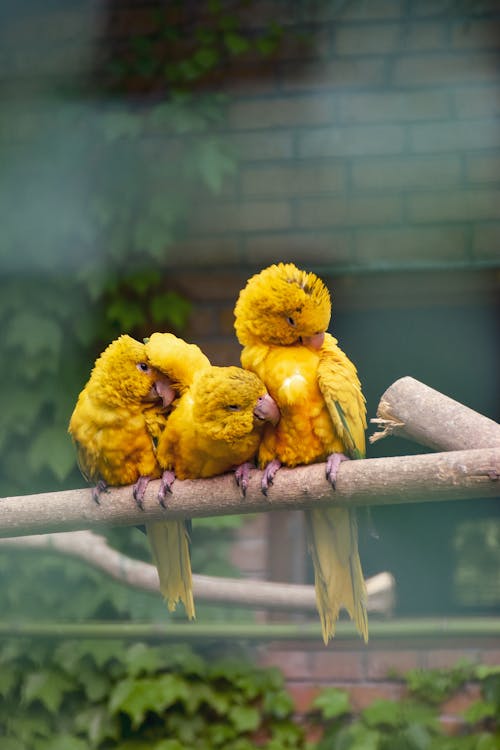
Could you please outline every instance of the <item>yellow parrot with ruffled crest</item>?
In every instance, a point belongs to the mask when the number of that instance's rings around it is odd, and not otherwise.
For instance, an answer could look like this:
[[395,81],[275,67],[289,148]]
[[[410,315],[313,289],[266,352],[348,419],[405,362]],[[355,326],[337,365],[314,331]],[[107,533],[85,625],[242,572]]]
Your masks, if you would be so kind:
[[[266,425],[257,458],[263,470],[262,489],[266,495],[279,467],[326,461],[326,475],[334,488],[337,471],[341,461],[363,457],[365,453],[366,408],[355,366],[338,346],[337,341],[327,330],[330,323],[331,303],[328,289],[317,275],[299,269],[292,263],[280,263],[271,266],[250,278],[240,294],[235,307],[235,331],[242,348],[241,366],[256,373],[261,379],[280,410],[281,418],[277,425]],[[333,635],[341,606],[346,609],[366,642],[368,638],[365,585],[359,556],[357,526],[354,509],[331,507],[306,511],[308,542],[314,566],[316,598],[325,644]]]

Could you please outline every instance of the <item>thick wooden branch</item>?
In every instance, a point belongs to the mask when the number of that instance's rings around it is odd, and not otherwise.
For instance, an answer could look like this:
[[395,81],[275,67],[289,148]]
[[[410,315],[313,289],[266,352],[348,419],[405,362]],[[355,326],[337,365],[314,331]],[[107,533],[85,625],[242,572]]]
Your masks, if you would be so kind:
[[157,501],[158,481],[151,482],[146,492],[143,511],[139,509],[133,499],[130,487],[114,488],[101,497],[101,504],[95,505],[90,488],[0,499],[0,537],[16,536],[99,527],[105,525],[136,525],[151,521],[314,507],[334,504],[349,506],[496,497],[499,492],[500,448],[360,460],[343,462],[338,472],[337,487],[335,492],[326,480],[324,463],[279,470],[266,498],[260,490],[261,472],[254,471],[244,499],[231,474],[208,479],[176,481],[166,510]]
[[371,423],[376,424],[383,429],[370,437],[371,444],[387,436],[393,435],[405,438],[436,450],[447,451],[470,449],[500,447],[500,425],[486,417],[411,377],[404,377],[392,384],[381,397],[377,411],[377,418],[371,419]]
[[[75,531],[62,533],[19,537],[0,540],[0,547],[40,549],[81,559],[115,579],[129,586],[159,594],[158,574],[155,566],[126,556],[109,546],[105,538],[90,531]],[[258,609],[286,611],[316,612],[314,586],[270,582],[256,580],[215,577],[193,574],[193,591],[197,601],[250,607]],[[367,580],[368,610],[388,615],[393,610],[395,599],[395,580],[389,572],[383,572]]]

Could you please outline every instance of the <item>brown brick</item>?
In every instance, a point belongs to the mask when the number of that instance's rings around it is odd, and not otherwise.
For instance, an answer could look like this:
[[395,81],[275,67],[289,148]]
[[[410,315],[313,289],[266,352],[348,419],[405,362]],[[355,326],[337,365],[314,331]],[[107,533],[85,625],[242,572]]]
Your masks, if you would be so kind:
[[366,708],[377,700],[389,700],[396,701],[401,699],[405,693],[405,689],[403,685],[395,682],[386,682],[382,683],[366,683],[346,686],[346,689],[349,694],[354,711],[358,712]]
[[287,201],[281,200],[255,201],[216,203],[209,206],[204,206],[196,212],[195,220],[196,224],[191,229],[201,234],[208,233],[245,232],[249,231],[286,229],[290,226],[292,221],[291,206]]
[[492,648],[490,649],[483,649],[480,651],[479,658],[480,663],[483,664],[495,666],[500,666],[500,648]]
[[244,161],[287,159],[292,157],[293,153],[293,142],[291,133],[284,131],[276,131],[272,132],[254,132],[227,134],[225,143],[235,151],[238,158]]
[[237,101],[230,105],[228,112],[228,124],[230,128],[247,130],[256,129],[313,125],[320,125],[330,122],[332,118],[333,104],[329,96],[305,95],[298,95],[291,97],[276,97],[264,99],[244,100]]
[[402,127],[394,125],[374,125],[370,126],[358,126],[310,130],[298,136],[298,153],[300,158],[307,158],[341,156],[357,156],[401,153],[404,147],[404,131]]
[[230,365],[240,366],[240,359],[241,347],[236,340],[232,341],[220,339],[207,339],[197,342],[213,365],[218,366],[232,366]]
[[480,686],[476,683],[468,683],[462,687],[460,691],[456,693],[443,703],[440,710],[442,715],[457,715],[461,714],[474,702],[479,700],[481,693]]
[[195,305],[192,310],[186,329],[183,333],[183,338],[189,341],[216,334],[217,332],[217,324],[215,312],[212,306],[204,305]]
[[466,650],[458,648],[456,649],[440,649],[430,650],[426,652],[424,665],[426,669],[449,669],[455,667],[458,662],[465,660],[472,663],[477,663],[478,651],[470,649]]
[[300,195],[316,193],[337,191],[343,189],[345,182],[345,168],[343,164],[335,163],[312,165],[301,163],[295,163],[290,165],[253,167],[248,167],[241,172],[241,186],[243,194],[250,195]]
[[375,59],[358,58],[354,60],[346,57],[340,57],[331,62],[297,63],[284,63],[281,85],[285,91],[324,90],[336,90],[351,87],[358,87],[377,86],[384,83],[385,73],[384,61],[380,59]]
[[349,681],[349,682],[362,680],[364,676],[364,667],[363,663],[364,655],[362,651],[346,652],[327,650],[311,654],[311,671],[310,675],[313,682],[320,680],[331,682],[342,681]]
[[421,153],[446,152],[459,150],[496,148],[500,146],[500,129],[495,121],[478,119],[466,121],[452,121],[445,123],[423,123],[410,126],[410,134],[411,148],[414,152]]
[[336,265],[350,263],[352,259],[352,234],[350,230],[340,230],[329,232],[303,231],[262,234],[246,238],[245,243],[245,257],[248,262],[260,266],[282,261],[292,262],[302,264],[324,263],[327,258],[329,264]]
[[495,86],[467,87],[462,87],[457,89],[453,92],[454,104],[458,117],[466,119],[484,117],[494,117],[500,115],[500,94],[497,81]]
[[466,177],[469,182],[500,182],[500,153],[493,153],[489,152],[488,154],[482,154],[466,155],[465,159],[466,171]]
[[485,82],[497,80],[497,56],[493,54],[487,54],[429,55],[421,57],[403,57],[394,63],[392,79],[393,85],[400,86],[429,85],[472,82]]
[[310,657],[308,651],[278,650],[273,649],[266,652],[263,656],[259,658],[259,664],[263,667],[276,667],[283,673],[286,679],[291,680],[308,680],[310,687]]
[[461,177],[461,164],[459,158],[453,154],[449,156],[419,157],[404,158],[399,157],[364,159],[354,162],[352,166],[352,177],[354,187],[360,189],[402,189],[414,187],[423,187],[432,188],[458,185]]
[[439,192],[408,195],[408,213],[411,221],[420,222],[455,221],[488,220],[500,219],[500,190],[468,189],[469,190]]
[[369,679],[378,680],[391,677],[395,675],[402,676],[406,671],[419,667],[420,652],[414,650],[396,651],[387,650],[385,651],[376,649],[372,651],[368,651],[366,655],[367,666],[366,667],[366,677]]
[[466,256],[467,231],[463,228],[455,226],[445,226],[437,228],[418,227],[360,230],[356,231],[356,256],[359,261],[376,265],[381,262],[388,262],[400,264],[422,262],[437,262],[445,260],[464,260]]
[[310,711],[314,700],[321,692],[321,687],[312,686],[308,683],[292,683],[287,685],[287,689],[293,700],[296,713],[300,714],[304,714]]
[[475,258],[484,260],[488,259],[490,260],[494,259],[498,260],[500,256],[500,223],[489,223],[474,227],[473,246],[473,253]]
[[217,332],[221,335],[234,336],[234,304],[226,306],[217,311],[216,320],[217,318]]
[[420,120],[430,120],[447,118],[450,112],[449,98],[445,92],[427,91],[365,93],[339,95],[339,121],[343,123],[350,122],[360,123],[367,122],[412,122]]
[[299,201],[298,210],[298,224],[303,227],[346,226],[354,226],[366,224],[385,224],[399,221],[401,217],[401,202],[399,196],[381,196],[361,197],[355,196],[351,198],[334,197],[328,198],[306,199]]
[[[210,265],[214,264],[228,265],[239,264],[241,260],[239,241],[237,237],[212,238],[206,237],[190,237],[168,248],[165,261],[167,267],[173,267],[191,265]],[[193,212],[193,224],[196,220],[196,212]],[[188,219],[188,230],[190,222]]]
[[400,51],[422,51],[437,50],[443,47],[444,35],[444,29],[443,24],[435,23],[426,23],[410,24],[406,23],[378,24],[375,28],[371,25],[348,24],[339,24],[335,27],[334,38],[334,50],[337,55],[359,55],[363,54],[384,55]]
[[457,21],[454,25],[452,31],[452,43],[453,47],[462,50],[474,49],[479,48],[484,50],[491,49],[498,49],[500,45],[500,21],[491,19],[486,20],[482,19],[469,19],[465,21]]
[[[326,13],[330,12],[335,20],[338,18],[345,20],[378,20],[399,18],[403,15],[404,3],[402,0],[377,0],[377,3],[372,0],[359,0],[356,2],[343,3],[340,7],[340,11],[336,4],[326,4]],[[331,10],[327,11],[329,5]]]
[[238,271],[226,271],[218,269],[216,272],[191,268],[186,271],[176,271],[174,278],[176,288],[194,302],[206,302],[211,303],[221,301],[232,302],[246,283],[248,275],[244,270]]

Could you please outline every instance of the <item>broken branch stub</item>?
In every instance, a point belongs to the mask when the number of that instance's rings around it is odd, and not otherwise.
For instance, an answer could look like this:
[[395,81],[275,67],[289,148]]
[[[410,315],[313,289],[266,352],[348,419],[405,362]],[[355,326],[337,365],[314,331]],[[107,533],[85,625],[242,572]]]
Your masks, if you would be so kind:
[[396,381],[382,395],[377,411],[377,418],[369,420],[383,429],[368,438],[373,443],[389,435],[393,435],[417,442],[434,450],[451,451],[482,448],[492,448],[500,445],[500,425],[490,419],[409,376]]

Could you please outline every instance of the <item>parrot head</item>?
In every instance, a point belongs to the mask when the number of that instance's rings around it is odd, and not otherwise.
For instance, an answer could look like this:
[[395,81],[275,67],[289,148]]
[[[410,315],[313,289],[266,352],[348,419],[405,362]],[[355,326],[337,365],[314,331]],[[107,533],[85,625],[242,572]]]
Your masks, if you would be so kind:
[[259,431],[267,421],[276,425],[280,417],[279,410],[275,402],[268,393],[260,378],[253,373],[234,366],[228,367],[214,367],[198,375],[190,393],[193,400],[193,417],[198,425],[212,438],[230,442],[244,437],[255,430]]
[[176,391],[181,394],[190,387],[197,372],[210,366],[210,361],[203,353],[199,347],[194,344],[190,344],[170,333],[153,333],[147,340],[145,344],[145,350],[148,362],[158,371],[168,377]]
[[132,404],[154,402],[161,402],[164,408],[168,407],[176,397],[176,392],[168,378],[150,365],[146,355],[145,345],[126,335],[122,335],[109,345],[96,361],[91,377],[90,382],[96,386],[103,400],[110,405],[122,405],[126,403]]
[[261,343],[286,346],[301,343],[317,349],[321,347],[325,332],[329,325],[331,313],[330,295],[324,283],[314,274],[300,270],[293,264],[280,263],[269,267],[250,278],[245,287],[240,293],[235,309],[235,330],[239,341],[243,346]]

